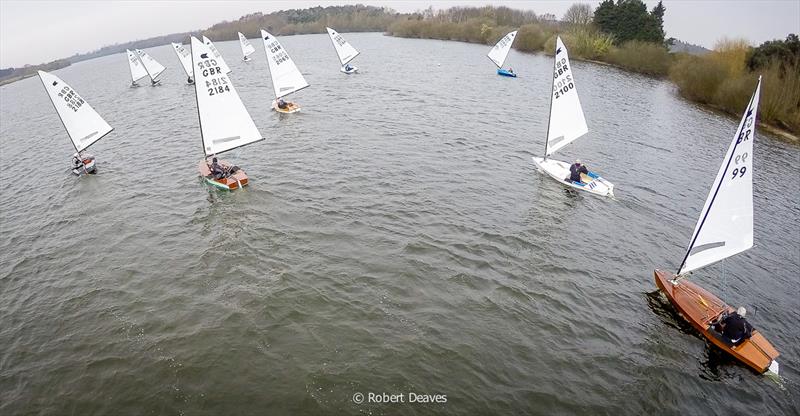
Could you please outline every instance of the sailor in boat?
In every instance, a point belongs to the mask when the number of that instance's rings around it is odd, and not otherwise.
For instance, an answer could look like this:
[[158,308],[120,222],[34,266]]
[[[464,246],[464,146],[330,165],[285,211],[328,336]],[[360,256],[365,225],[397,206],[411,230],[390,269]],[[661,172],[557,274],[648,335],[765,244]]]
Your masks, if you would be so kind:
[[187,78],[187,83],[190,84],[194,84],[194,80],[190,77]]
[[576,159],[575,163],[570,166],[570,176],[565,181],[571,182],[582,183],[581,174],[588,174],[588,170],[585,165],[583,165],[579,159]]
[[75,173],[80,174],[85,172],[86,173],[92,174],[96,173],[96,167],[91,163],[95,157],[89,154],[84,154],[80,152],[73,155],[72,164],[72,168]]
[[282,109],[286,109],[288,106],[287,102],[281,98],[279,100],[278,98],[277,104],[278,108]]
[[514,73],[513,68],[509,68],[508,72],[512,74]]
[[352,67],[348,64],[350,63],[346,64],[345,65],[345,71],[349,71],[348,72],[352,70]]
[[739,307],[737,311],[721,316],[720,319],[716,325],[714,325],[714,329],[721,333],[724,339],[734,346],[740,344],[751,337],[753,328],[751,324],[745,319],[746,311],[745,307]]
[[227,173],[225,169],[222,165],[218,163],[218,158],[214,157],[211,164],[210,163],[209,168],[214,179],[221,179],[227,176]]

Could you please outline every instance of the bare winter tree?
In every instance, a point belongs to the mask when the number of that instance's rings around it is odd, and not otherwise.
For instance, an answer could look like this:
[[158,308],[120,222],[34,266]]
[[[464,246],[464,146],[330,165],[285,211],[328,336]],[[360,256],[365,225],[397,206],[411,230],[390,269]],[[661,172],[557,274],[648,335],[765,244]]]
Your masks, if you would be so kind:
[[571,5],[565,13],[563,17],[563,22],[571,24],[580,25],[586,25],[591,23],[593,13],[591,8],[589,4],[581,3],[576,3]]

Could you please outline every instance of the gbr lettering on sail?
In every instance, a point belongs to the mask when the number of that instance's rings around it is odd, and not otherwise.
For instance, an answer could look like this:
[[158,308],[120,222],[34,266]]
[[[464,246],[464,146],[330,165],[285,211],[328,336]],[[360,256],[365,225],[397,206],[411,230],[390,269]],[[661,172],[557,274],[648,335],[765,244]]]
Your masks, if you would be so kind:
[[199,69],[208,92],[209,96],[230,92],[229,82],[225,73],[214,58],[209,58],[207,53],[203,53],[201,56],[202,60],[197,63],[198,69]]
[[[556,67],[554,71],[554,98],[557,99],[564,94],[566,94],[569,90],[574,89],[574,84],[571,73],[568,70],[568,63],[566,58],[564,56],[556,62]],[[567,75],[562,79],[558,78],[565,74]]]

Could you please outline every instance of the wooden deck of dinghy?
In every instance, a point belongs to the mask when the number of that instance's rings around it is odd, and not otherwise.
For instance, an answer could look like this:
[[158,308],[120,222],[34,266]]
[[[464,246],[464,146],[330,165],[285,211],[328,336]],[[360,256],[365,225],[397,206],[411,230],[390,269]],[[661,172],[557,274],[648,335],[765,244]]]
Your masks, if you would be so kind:
[[730,354],[759,373],[763,373],[768,370],[773,360],[779,356],[778,352],[758,331],[754,329],[750,338],[736,346],[732,346],[725,341],[718,332],[711,328],[711,324],[723,312],[733,312],[734,309],[712,294],[701,287],[684,279],[675,284],[670,281],[676,277],[672,273],[661,270],[654,270],[656,285],[666,295],[670,302],[692,326],[714,345]]
[[272,108],[276,111],[280,113],[288,114],[300,111],[300,106],[295,103],[291,102],[287,102],[286,104],[286,108],[282,109],[278,107],[277,102],[273,102]]
[[[249,181],[245,172],[240,169],[236,172],[228,177],[219,179],[214,179],[207,164],[206,160],[201,160],[198,165],[199,172],[206,182],[221,189],[234,190],[247,185]],[[225,161],[220,160],[217,162],[227,169],[233,165]]]

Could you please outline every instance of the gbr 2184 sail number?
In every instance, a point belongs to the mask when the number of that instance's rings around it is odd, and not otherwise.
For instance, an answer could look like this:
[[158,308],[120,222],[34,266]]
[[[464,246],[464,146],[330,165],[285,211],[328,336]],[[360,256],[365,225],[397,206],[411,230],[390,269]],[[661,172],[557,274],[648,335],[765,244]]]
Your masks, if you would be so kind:
[[201,70],[201,74],[205,79],[205,84],[208,91],[208,95],[212,96],[230,91],[227,78],[222,70],[214,59],[208,59],[197,63],[198,68]]

